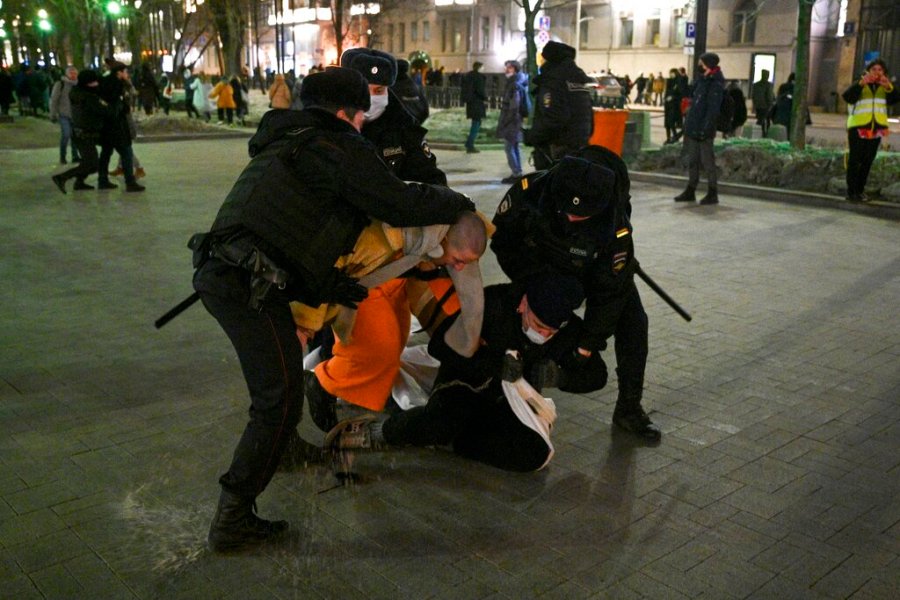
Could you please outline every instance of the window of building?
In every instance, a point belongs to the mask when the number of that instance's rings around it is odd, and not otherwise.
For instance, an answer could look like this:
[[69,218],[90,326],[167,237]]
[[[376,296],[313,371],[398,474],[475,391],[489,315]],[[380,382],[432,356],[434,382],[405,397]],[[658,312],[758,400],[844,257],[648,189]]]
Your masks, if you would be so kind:
[[629,47],[633,45],[633,30],[634,26],[633,17],[621,18],[621,30],[620,45],[624,47]]
[[418,42],[418,21],[414,21],[410,23],[410,38],[412,42]]
[[422,21],[422,38],[423,42],[430,42],[430,21]]
[[757,12],[757,4],[752,0],[744,0],[738,4],[733,14],[731,43],[736,44],[753,44],[755,36],[755,28]]
[[507,19],[505,15],[500,15],[498,18],[498,29],[500,44],[501,46],[506,44],[507,38]]
[[398,23],[398,52],[402,53],[405,52],[405,35],[406,31],[405,27],[405,23]]
[[446,53],[448,44],[448,24],[446,19],[441,20],[441,51]]
[[683,46],[685,38],[687,18],[683,15],[681,10],[674,12],[671,22],[672,24],[672,29],[670,37],[672,47],[673,46]]
[[393,23],[388,25],[388,52],[393,53],[394,51],[394,44],[395,28]]
[[654,18],[648,19],[646,23],[646,45],[655,46],[660,46],[660,19],[658,16]]
[[489,17],[481,17],[481,41],[480,47],[481,51],[486,51],[490,49],[490,21]]
[[588,41],[589,33],[589,20],[582,20],[579,24],[580,33],[579,34],[579,49],[583,50],[589,47]]

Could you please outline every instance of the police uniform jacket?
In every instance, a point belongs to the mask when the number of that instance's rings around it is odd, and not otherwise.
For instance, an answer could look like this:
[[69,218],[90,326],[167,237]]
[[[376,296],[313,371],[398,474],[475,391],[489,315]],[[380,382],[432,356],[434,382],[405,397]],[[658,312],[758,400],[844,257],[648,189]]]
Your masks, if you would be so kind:
[[593,114],[590,91],[586,84],[592,81],[570,58],[555,62],[548,62],[542,66],[540,75],[533,79],[537,87],[533,120],[533,126],[526,134],[525,143],[533,146],[546,145],[556,145],[575,150],[587,144],[593,130]]
[[389,89],[389,103],[384,113],[378,118],[363,125],[361,134],[375,146],[379,154],[392,173],[402,180],[441,185],[447,185],[446,175],[436,166],[436,160],[425,139],[427,130],[416,123],[415,119],[406,109],[402,101],[394,91]]
[[721,107],[725,91],[725,81],[720,69],[716,68],[696,80],[693,88],[691,105],[684,120],[684,132],[686,136],[697,139],[710,139],[715,137],[717,120]]
[[586,298],[585,324],[580,335],[579,347],[594,351],[605,349],[605,340],[613,335],[621,312],[634,286],[633,276],[638,264],[634,256],[631,226],[626,209],[617,203],[612,203],[602,212],[584,221],[569,224],[564,214],[558,211],[546,191],[552,171],[542,171],[528,175],[510,189],[500,204],[493,221],[497,228],[490,244],[502,269],[514,283],[524,281],[536,274],[549,271],[567,273],[578,277],[584,286]]
[[603,388],[607,379],[607,369],[599,354],[593,354],[590,360],[582,363],[574,360],[573,353],[578,344],[582,321],[573,313],[569,322],[544,344],[535,344],[526,337],[522,329],[522,321],[517,309],[524,293],[524,286],[506,283],[489,286],[484,289],[485,304],[480,347],[471,358],[464,358],[453,351],[444,340],[444,333],[458,315],[446,319],[430,340],[428,352],[441,363],[435,385],[452,381],[461,381],[475,388],[483,389],[483,393],[495,399],[504,397],[501,385],[504,359],[507,350],[518,350],[523,364],[523,377],[533,383],[532,372],[541,360],[551,360],[560,366],[559,389],[573,393],[586,393]]
[[373,146],[348,123],[325,111],[312,108],[301,111],[273,110],[265,114],[257,132],[249,143],[251,160],[230,191],[211,228],[212,237],[226,240],[250,234],[255,245],[292,276],[293,298],[314,306],[327,294],[334,265],[339,256],[351,251],[360,233],[372,217],[396,226],[421,226],[438,223],[452,224],[460,211],[475,208],[468,198],[445,187],[403,182],[388,171],[378,157]]
[[420,86],[407,74],[398,77],[395,83],[391,88],[397,95],[403,103],[408,112],[415,118],[417,124],[420,125],[429,117],[429,107],[428,102]]

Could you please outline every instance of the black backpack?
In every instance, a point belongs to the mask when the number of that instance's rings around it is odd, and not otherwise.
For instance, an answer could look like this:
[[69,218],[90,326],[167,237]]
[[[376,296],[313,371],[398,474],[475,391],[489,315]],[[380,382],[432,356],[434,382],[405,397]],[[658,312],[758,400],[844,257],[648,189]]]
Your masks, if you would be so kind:
[[736,108],[734,100],[726,89],[723,93],[723,98],[716,124],[716,130],[720,132],[729,132],[733,129],[733,125]]

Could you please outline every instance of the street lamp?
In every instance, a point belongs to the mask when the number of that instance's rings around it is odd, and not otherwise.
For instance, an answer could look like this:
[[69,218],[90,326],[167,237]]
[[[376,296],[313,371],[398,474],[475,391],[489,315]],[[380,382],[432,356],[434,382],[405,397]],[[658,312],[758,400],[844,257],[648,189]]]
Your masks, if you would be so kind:
[[113,35],[112,26],[113,18],[118,16],[121,11],[121,5],[115,1],[110,1],[105,4],[106,22],[106,28],[108,47],[108,56],[112,59],[114,54],[113,41]]
[[41,42],[41,46],[40,50],[42,59],[45,65],[48,65],[46,44],[47,42],[47,34],[52,30],[52,26],[48,18],[48,14],[46,10],[40,9],[37,14],[39,18],[38,27]]

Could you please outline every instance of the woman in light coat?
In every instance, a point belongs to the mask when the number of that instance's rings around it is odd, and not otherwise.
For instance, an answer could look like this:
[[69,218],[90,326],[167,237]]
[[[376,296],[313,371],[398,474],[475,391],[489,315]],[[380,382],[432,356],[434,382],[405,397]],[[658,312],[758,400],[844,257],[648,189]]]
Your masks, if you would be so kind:
[[270,107],[274,109],[290,109],[292,99],[291,92],[286,83],[284,75],[280,73],[275,75],[274,82],[269,89],[268,93],[270,100]]

